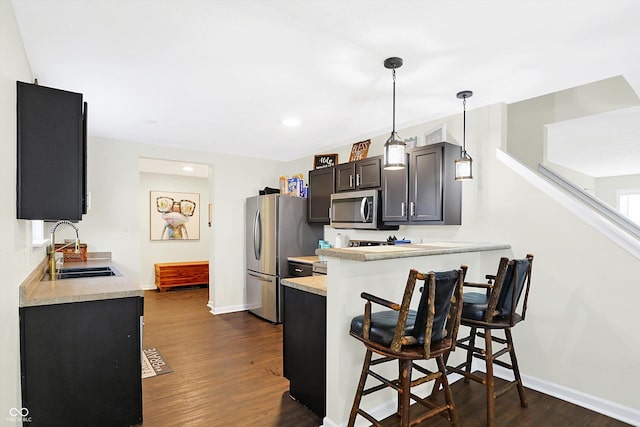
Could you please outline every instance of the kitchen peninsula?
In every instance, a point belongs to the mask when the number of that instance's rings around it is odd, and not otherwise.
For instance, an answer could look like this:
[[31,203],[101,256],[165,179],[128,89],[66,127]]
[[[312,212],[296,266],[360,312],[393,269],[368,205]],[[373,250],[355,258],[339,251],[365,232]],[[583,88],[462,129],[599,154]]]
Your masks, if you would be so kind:
[[[414,268],[422,272],[447,270],[458,268],[463,264],[469,266],[471,274],[484,274],[497,266],[497,259],[502,256],[512,257],[510,245],[466,242],[431,242],[419,244],[406,244],[389,246],[358,247],[327,249],[317,249],[316,254],[327,258],[326,296],[326,385],[326,411],[325,426],[343,425],[347,421],[363,362],[365,350],[361,343],[349,336],[349,326],[352,318],[363,313],[365,302],[359,295],[364,291],[392,301],[401,301],[409,270]],[[369,396],[363,400],[362,407],[377,411],[379,415],[388,415],[395,411],[394,393],[390,390]],[[413,298],[412,309],[417,305],[418,298]],[[378,306],[372,310],[384,309]],[[456,360],[454,353],[452,360]]]

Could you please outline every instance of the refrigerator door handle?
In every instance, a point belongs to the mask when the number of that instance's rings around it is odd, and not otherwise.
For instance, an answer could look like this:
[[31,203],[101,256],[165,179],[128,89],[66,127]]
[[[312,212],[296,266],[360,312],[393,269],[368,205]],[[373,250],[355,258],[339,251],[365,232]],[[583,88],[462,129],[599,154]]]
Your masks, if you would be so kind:
[[262,242],[261,238],[262,232],[260,212],[261,211],[257,210],[254,218],[253,231],[253,246],[255,259],[258,260],[261,258],[261,248]]
[[263,276],[251,273],[250,271],[248,274],[249,275],[253,277],[258,279],[259,280],[266,282],[272,282],[274,281],[270,278],[264,278]]

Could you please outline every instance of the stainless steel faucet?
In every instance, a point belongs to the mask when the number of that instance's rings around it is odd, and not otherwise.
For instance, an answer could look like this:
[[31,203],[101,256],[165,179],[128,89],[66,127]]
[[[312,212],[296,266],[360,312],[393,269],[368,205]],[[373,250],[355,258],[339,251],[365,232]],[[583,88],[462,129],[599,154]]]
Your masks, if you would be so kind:
[[[75,243],[75,253],[79,253],[79,231],[77,227],[71,222],[67,220],[60,220],[53,225],[50,232],[50,238],[49,261],[49,280],[54,281],[56,278],[57,272],[55,254],[56,250],[55,245],[55,234],[57,227],[63,224],[66,224],[72,227],[75,231],[76,236]],[[69,244],[62,247],[61,249],[70,245]]]

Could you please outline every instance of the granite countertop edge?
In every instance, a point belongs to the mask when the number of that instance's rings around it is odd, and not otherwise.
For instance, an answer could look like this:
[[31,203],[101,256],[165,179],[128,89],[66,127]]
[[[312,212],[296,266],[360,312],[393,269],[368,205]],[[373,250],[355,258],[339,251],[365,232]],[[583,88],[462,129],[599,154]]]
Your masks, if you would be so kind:
[[[367,247],[351,248],[342,248],[316,249],[316,254],[322,256],[364,262],[413,257],[430,256],[460,253],[509,249],[512,247],[508,244],[478,243],[472,243],[466,242],[456,247],[440,247],[412,244],[401,245],[408,250],[400,251],[395,249],[391,252],[367,252]],[[400,245],[390,246],[399,249]]]
[[[43,279],[48,267],[48,259],[46,256],[20,285],[19,299],[19,307],[27,307],[111,299],[144,296],[144,290],[122,275],[110,277],[100,277],[58,280],[53,282]],[[87,261],[81,262],[69,262],[64,264],[64,268],[85,267],[109,266],[119,272],[117,265],[113,263],[109,252],[87,253]]]
[[326,276],[321,275],[319,276],[293,277],[291,278],[282,279],[281,282],[282,285],[295,289],[326,297],[327,293],[326,286]]

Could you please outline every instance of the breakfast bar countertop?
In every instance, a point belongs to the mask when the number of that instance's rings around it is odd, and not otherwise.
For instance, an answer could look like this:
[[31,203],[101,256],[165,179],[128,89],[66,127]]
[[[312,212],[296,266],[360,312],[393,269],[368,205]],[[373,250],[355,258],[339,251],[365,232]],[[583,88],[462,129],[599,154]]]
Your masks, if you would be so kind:
[[143,296],[143,290],[129,279],[122,275],[109,257],[92,258],[88,253],[88,261],[65,263],[62,268],[100,267],[107,266],[119,274],[115,276],[60,279],[53,281],[48,280],[46,270],[48,266],[47,259],[43,260],[23,282],[20,286],[20,307],[38,306],[88,301]]
[[374,261],[401,258],[451,254],[469,252],[476,252],[509,249],[511,245],[480,242],[429,242],[414,244],[405,244],[381,246],[367,246],[340,248],[316,249],[316,254],[321,256],[358,261]]

